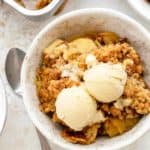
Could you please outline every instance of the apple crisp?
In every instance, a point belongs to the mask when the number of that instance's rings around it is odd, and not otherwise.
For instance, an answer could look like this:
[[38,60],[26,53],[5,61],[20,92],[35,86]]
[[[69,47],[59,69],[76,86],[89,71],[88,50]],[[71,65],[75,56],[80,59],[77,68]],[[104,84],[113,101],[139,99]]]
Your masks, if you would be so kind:
[[[102,32],[95,35],[85,36],[77,38],[70,40],[57,39],[50,44],[43,52],[41,66],[37,69],[36,76],[36,80],[37,94],[39,98],[41,111],[48,115],[52,120],[54,122],[60,124],[63,128],[61,132],[62,137],[68,141],[72,143],[86,144],[90,144],[94,142],[98,136],[107,136],[111,137],[119,135],[133,128],[143,116],[148,114],[150,111],[150,91],[148,86],[144,80],[144,68],[141,60],[139,55],[135,49],[131,45],[126,38],[121,38],[116,34],[112,32]],[[96,101],[97,109],[101,111],[105,118],[103,122],[91,124],[85,127],[80,131],[76,131],[69,127],[63,120],[58,117],[55,104],[58,96],[62,90],[76,86],[84,86],[84,74],[86,70],[99,63],[107,63],[116,64],[120,63],[123,67],[127,75],[127,79],[124,87],[123,94],[119,98],[114,101],[107,103]]]
[[45,7],[51,3],[53,1],[51,0],[31,0],[33,1],[29,0],[15,0],[17,3],[24,7],[28,9],[31,9],[36,10],[41,9]]

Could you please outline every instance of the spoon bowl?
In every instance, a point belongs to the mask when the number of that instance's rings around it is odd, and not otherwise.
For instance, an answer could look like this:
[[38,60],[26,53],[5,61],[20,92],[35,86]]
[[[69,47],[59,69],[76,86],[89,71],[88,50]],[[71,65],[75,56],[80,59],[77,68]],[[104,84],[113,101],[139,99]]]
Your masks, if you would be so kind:
[[23,59],[24,61],[25,54],[26,53],[21,50],[17,48],[12,48],[8,53],[6,60],[5,68],[7,79],[11,87],[17,95],[23,95],[21,94],[20,81],[20,73],[22,65]]

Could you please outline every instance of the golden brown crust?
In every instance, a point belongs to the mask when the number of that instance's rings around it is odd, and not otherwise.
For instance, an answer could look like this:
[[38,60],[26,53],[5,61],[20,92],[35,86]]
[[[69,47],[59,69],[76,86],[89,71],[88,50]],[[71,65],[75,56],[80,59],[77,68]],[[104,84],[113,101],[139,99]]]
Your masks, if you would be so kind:
[[132,109],[135,109],[137,113],[142,114],[148,114],[150,111],[150,91],[146,85],[143,79],[140,77],[136,75],[136,76],[129,77],[126,84],[124,92],[124,95],[127,97],[131,97],[133,100],[132,107],[131,105]]
[[94,50],[93,53],[100,62],[109,62],[116,63],[120,62],[123,63],[126,59],[130,59],[133,63],[129,64],[126,64],[126,70],[128,74],[128,75],[132,75],[134,73],[142,74],[143,73],[143,69],[141,61],[139,56],[135,50],[127,43],[121,43],[123,44],[118,43],[120,44],[112,44],[104,46],[99,49]]
[[122,110],[117,108],[112,104],[102,104],[100,107],[106,115],[106,116],[110,116],[107,118],[112,117],[114,117],[120,119],[125,119],[134,118],[138,118],[139,116],[139,115],[134,109],[130,107],[126,107]]
[[[82,50],[74,48],[73,50],[69,48],[70,44],[65,41],[59,39],[55,41],[55,52],[50,46],[46,53],[45,51],[43,55],[41,67],[38,68],[36,80],[37,92],[40,102],[40,107],[43,112],[47,114],[52,113],[52,120],[56,123],[63,125],[62,136],[68,141],[73,143],[88,144],[93,143],[98,135],[102,136],[103,135],[113,136],[121,134],[127,131],[135,125],[142,116],[148,114],[150,111],[150,91],[143,79],[143,73],[144,71],[142,63],[138,54],[134,48],[129,45],[126,40],[122,39],[118,39],[118,36],[114,35],[114,33],[102,33],[92,39],[95,41],[95,45],[91,42],[92,47],[93,45],[93,50]],[[83,81],[82,74],[87,68],[86,57],[89,53],[94,54],[99,62],[103,62],[120,63],[124,66],[128,75],[127,80],[122,98],[131,99],[131,104],[120,109],[114,106],[114,102],[107,104],[102,103],[98,103],[98,109],[101,109],[107,119],[104,123],[94,124],[89,127],[84,128],[81,132],[77,132],[73,131],[61,120],[57,116],[55,109],[55,102],[58,95],[62,89],[74,86],[79,86]],[[78,66],[79,70],[78,75],[80,74],[81,76],[77,82],[69,77],[61,77],[62,70],[60,68],[68,64],[72,64]],[[83,39],[77,42],[83,42],[84,44]],[[50,53],[49,50],[54,52]],[[97,45],[97,48],[94,46]]]
[[98,130],[100,126],[99,124],[95,124],[93,125],[89,127],[88,127],[81,132],[77,132],[71,131],[67,129],[64,129],[61,134],[64,138],[65,139],[70,142],[76,144],[76,143],[83,144],[90,144],[94,142],[98,133]]

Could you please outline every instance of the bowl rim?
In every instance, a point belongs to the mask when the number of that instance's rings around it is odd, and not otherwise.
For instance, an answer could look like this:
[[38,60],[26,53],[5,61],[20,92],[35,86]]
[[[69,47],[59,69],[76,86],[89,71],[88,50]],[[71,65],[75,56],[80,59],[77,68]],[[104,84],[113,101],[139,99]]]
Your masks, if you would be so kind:
[[56,11],[58,7],[62,4],[64,0],[54,0],[49,4],[45,7],[41,9],[37,10],[30,10],[25,8],[21,6],[16,2],[13,0],[4,0],[5,4],[6,3],[15,9],[19,12],[27,16],[35,17],[36,16],[40,16],[46,14],[47,14],[47,13],[52,11],[52,12]]
[[[37,36],[36,36],[31,45],[24,60],[21,73],[21,81],[23,89],[24,91],[25,87],[25,84],[24,79],[26,78],[25,73],[26,75],[26,67],[28,63],[28,54],[30,57],[30,55],[34,49],[35,46],[38,40],[40,40],[47,31],[55,25],[63,21],[64,20],[68,19],[77,15],[83,14],[96,13],[106,13],[111,16],[120,18],[127,22],[129,22],[134,25],[135,25],[137,29],[144,33],[146,38],[150,40],[150,33],[139,23],[130,17],[118,11],[112,9],[104,8],[88,8],[84,9],[81,9],[70,12],[59,17],[55,19],[42,29]],[[58,140],[54,140],[51,136],[50,137],[44,129],[39,120],[35,117],[33,112],[31,112],[28,106],[29,105],[28,101],[25,101],[26,97],[25,92],[23,94],[24,103],[27,111],[30,117],[30,118],[34,124],[45,137],[53,143],[59,146],[68,150],[70,149],[70,147],[67,143],[65,143],[62,145]],[[109,149],[106,150],[115,150],[129,145],[134,142],[138,139],[145,133],[150,129],[150,126],[145,126],[145,128],[139,132],[135,132],[137,133],[137,135],[133,137],[128,139],[126,142],[120,141],[120,142],[115,144]],[[71,149],[72,150],[76,150],[76,148],[71,148]]]
[[0,136],[2,134],[4,127],[6,123],[8,110],[8,105],[6,95],[6,91],[4,85],[4,83],[2,77],[0,77],[0,82],[1,88],[0,92],[2,107],[3,107],[2,110],[3,111],[1,116],[1,120],[0,118],[2,124],[0,124]]
[[133,4],[133,0],[127,0],[129,5],[142,17],[147,20],[150,21],[150,17],[141,11],[136,7],[137,6]]

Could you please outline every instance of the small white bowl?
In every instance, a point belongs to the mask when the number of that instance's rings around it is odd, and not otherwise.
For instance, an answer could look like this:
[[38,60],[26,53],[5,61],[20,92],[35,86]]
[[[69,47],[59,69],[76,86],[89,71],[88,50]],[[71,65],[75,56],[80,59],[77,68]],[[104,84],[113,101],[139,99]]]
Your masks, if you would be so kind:
[[1,87],[0,94],[0,136],[2,132],[6,121],[7,113],[7,103],[5,89],[4,84],[1,77],[0,78],[0,89]]
[[14,1],[16,0],[4,0],[5,4],[6,3],[15,9],[19,12],[27,16],[33,17],[34,16],[41,16],[46,14],[49,13],[52,15],[59,7],[63,2],[65,0],[54,0],[47,6],[39,10],[30,10],[23,7],[16,2]]
[[45,114],[40,111],[39,106],[39,101],[36,92],[35,82],[35,77],[36,69],[39,65],[41,61],[41,56],[43,49],[47,47],[54,39],[59,38],[66,38],[75,35],[104,31],[112,31],[117,33],[122,37],[127,37],[131,43],[138,51],[145,65],[145,78],[149,84],[150,82],[150,65],[149,61],[150,55],[150,34],[138,23],[132,19],[127,16],[113,10],[94,8],[89,9],[85,9],[74,11],[57,18],[45,27],[36,37],[27,53],[23,64],[22,75],[21,74],[23,90],[24,91],[23,96],[25,106],[30,117],[34,124],[49,141],[53,142],[66,150],[68,149],[75,150],[115,150],[123,147],[128,145],[132,143],[140,137],[146,132],[150,129],[150,115],[143,117],[139,123],[131,130],[127,132],[122,135],[112,138],[98,138],[95,143],[90,145],[86,145],[72,144],[66,141],[61,137],[59,132],[60,130]]
[[146,2],[146,0],[128,0],[128,2],[132,7],[134,9],[138,12],[136,13],[139,13],[141,16],[150,21],[150,3]]

